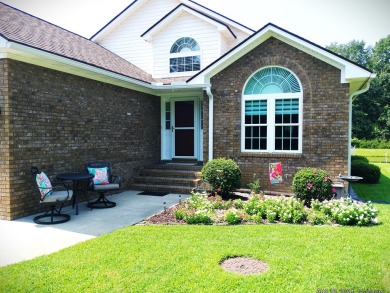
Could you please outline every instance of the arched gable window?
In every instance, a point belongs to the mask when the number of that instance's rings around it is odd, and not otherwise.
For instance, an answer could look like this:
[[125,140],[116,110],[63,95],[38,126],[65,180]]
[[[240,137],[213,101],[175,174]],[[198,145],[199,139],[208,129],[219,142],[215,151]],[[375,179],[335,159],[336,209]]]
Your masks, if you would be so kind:
[[297,153],[301,152],[302,147],[302,91],[300,83],[297,77],[290,71],[281,67],[267,67],[258,71],[251,76],[244,87],[242,116],[242,152],[278,152]]
[[175,41],[170,50],[170,73],[179,72],[196,71],[200,71],[200,48],[197,42],[193,38],[189,37],[184,37]]

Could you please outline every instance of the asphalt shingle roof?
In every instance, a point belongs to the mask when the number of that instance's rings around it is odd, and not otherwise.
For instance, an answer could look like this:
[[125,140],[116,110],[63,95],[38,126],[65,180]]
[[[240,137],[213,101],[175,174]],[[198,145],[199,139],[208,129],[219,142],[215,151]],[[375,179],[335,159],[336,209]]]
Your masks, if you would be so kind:
[[99,45],[85,38],[50,23],[2,3],[0,3],[0,35],[9,41],[14,42],[61,56],[90,65],[145,82],[150,83],[154,81],[151,75],[122,58]]

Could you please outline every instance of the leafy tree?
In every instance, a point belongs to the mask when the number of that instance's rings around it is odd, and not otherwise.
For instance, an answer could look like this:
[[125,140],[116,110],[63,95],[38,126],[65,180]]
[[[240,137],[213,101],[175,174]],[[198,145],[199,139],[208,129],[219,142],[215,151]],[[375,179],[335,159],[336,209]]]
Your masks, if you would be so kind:
[[353,103],[353,136],[360,139],[390,139],[390,48],[390,35],[378,41],[373,48],[370,46],[366,47],[366,42],[353,40],[346,44],[332,43],[326,48],[361,65],[366,67],[374,72],[377,76],[371,83],[369,91],[358,96]]
[[332,51],[342,56],[363,66],[366,66],[372,54],[372,47],[370,46],[366,47],[365,41],[353,40],[346,44],[340,44],[336,42],[330,44],[327,49]]

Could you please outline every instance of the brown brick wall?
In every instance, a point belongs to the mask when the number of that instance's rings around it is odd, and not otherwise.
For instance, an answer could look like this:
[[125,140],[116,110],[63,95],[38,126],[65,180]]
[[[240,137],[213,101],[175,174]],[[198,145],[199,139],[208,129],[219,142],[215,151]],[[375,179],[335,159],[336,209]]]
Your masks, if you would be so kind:
[[130,185],[133,176],[141,167],[160,160],[160,101],[158,97],[44,68],[10,60],[2,60],[0,64],[1,68],[0,87],[0,107],[8,110],[0,115],[2,125],[0,132],[2,149],[0,153],[1,170],[0,197],[0,219],[12,219],[38,212],[39,206],[35,197],[38,191],[29,172],[31,166],[36,165],[47,173],[53,179],[57,173],[82,170],[85,162],[95,160],[107,160],[112,162],[114,173],[124,177],[124,189]]
[[8,97],[9,93],[8,82],[8,63],[3,60],[0,60],[0,127],[0,215],[5,215],[10,213],[10,202],[9,189],[10,191],[9,182],[9,149],[10,145],[9,138],[9,108]]
[[[314,167],[323,169],[329,172],[331,176],[337,176],[340,172],[347,173],[348,149],[348,84],[340,84],[340,70],[329,65],[274,38],[270,38],[222,71],[211,79],[212,89],[214,100],[214,158],[227,157],[234,159],[238,164],[244,176],[242,187],[246,188],[254,173],[260,176],[262,187],[266,190],[286,192],[291,192],[292,176],[300,169],[304,167]],[[253,73],[266,66],[272,65],[285,67],[295,73],[300,80],[303,88],[303,151],[301,155],[285,155],[259,154],[253,155],[241,153],[241,98],[244,84]],[[283,184],[275,185],[269,184],[268,173],[268,164],[273,162],[282,162],[284,174],[291,174]],[[206,162],[208,158],[208,120],[204,119],[204,128],[204,156]],[[208,99],[206,95],[204,101],[205,117],[207,117],[208,109]]]

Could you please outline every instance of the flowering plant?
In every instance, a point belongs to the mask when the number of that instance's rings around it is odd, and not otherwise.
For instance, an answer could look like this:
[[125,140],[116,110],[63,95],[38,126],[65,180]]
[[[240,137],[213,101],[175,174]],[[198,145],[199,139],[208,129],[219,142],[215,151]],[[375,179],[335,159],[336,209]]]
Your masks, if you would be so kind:
[[241,200],[229,201],[224,202],[218,197],[207,196],[197,193],[193,193],[188,199],[175,208],[174,213],[176,219],[183,220],[189,224],[210,224],[214,223],[237,224],[248,222],[255,223],[268,223],[281,222],[285,223],[321,225],[326,224],[353,225],[364,226],[376,223],[377,221],[378,211],[371,202],[365,203],[357,202],[350,199],[330,200],[320,201],[316,199],[311,200],[311,208],[306,207],[303,201],[294,197],[255,195],[246,201]]
[[324,171],[319,169],[311,168],[305,168],[298,171],[295,175],[293,179],[292,189],[296,196],[301,199],[304,200],[306,205],[310,205],[311,199],[317,199],[321,201],[328,200],[332,198],[332,181],[328,174]]

